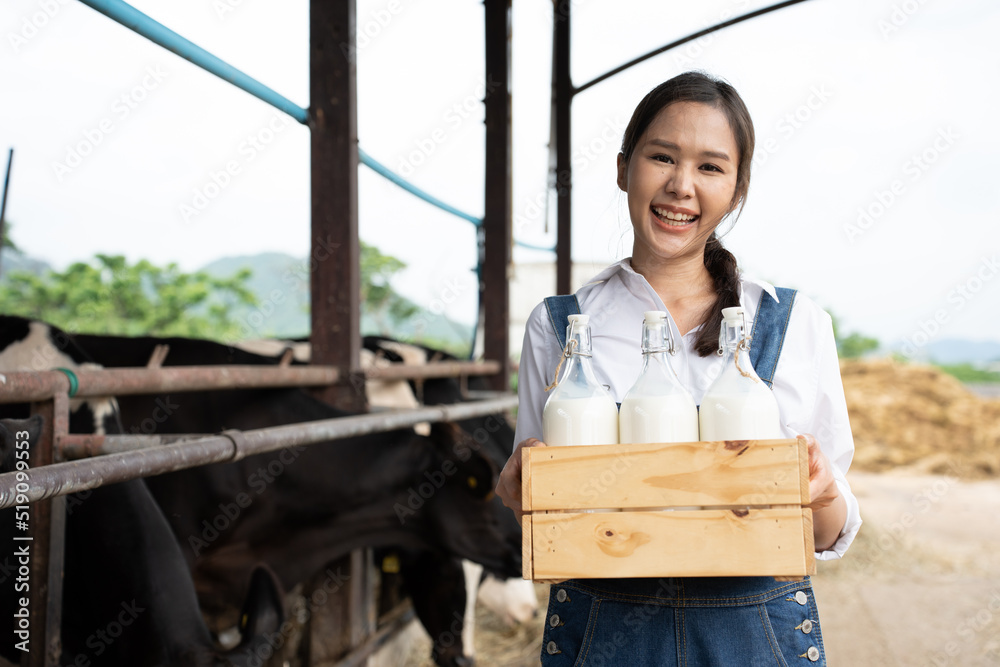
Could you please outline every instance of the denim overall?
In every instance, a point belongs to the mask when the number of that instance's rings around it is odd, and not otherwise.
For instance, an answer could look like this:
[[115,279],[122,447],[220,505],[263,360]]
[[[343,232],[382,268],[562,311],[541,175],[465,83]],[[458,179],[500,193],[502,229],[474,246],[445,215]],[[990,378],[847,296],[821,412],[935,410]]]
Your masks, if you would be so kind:
[[[628,667],[651,666],[704,667],[764,667],[827,664],[810,578],[785,583],[770,577],[689,577],[685,578],[575,579],[551,586],[540,660],[544,667]],[[762,380],[771,387],[796,291],[777,287],[780,304],[764,292],[752,329],[751,362]],[[560,341],[564,346],[566,315],[580,312],[575,295],[546,298],[546,307]]]

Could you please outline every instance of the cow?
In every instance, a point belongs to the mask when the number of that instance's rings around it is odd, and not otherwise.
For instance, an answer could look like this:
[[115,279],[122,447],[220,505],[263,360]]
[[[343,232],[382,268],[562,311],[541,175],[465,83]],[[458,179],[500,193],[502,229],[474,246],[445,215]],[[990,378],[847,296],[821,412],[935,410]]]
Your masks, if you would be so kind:
[[[508,626],[529,621],[537,615],[538,601],[534,585],[518,577],[504,579],[467,561],[461,565],[470,577],[465,615],[465,627],[470,632],[464,632],[465,654],[471,657],[474,608],[477,600],[493,612]],[[369,379],[366,383],[366,395],[371,408],[414,408],[421,405],[415,394],[420,393],[426,405],[452,404],[467,400],[457,378],[445,377],[410,381]],[[361,368],[384,367],[395,363],[414,366],[440,360],[455,361],[455,357],[445,352],[380,336],[365,336],[361,353]],[[457,422],[476,441],[498,466],[502,467],[512,452],[514,432],[504,417],[498,414],[471,418]],[[296,362],[307,363],[310,359],[310,345],[306,340],[264,340],[240,341],[237,346],[241,349],[278,358],[290,350]],[[457,604],[457,598],[444,582],[436,586],[421,585],[417,590],[432,595],[439,592],[435,605]],[[511,512],[501,515],[507,533],[515,550],[521,539],[520,529]],[[473,377],[468,380],[470,390],[486,389],[481,378]],[[417,563],[423,562],[415,553],[390,553],[392,559],[416,558]],[[442,635],[450,642],[455,630],[450,627]],[[427,582],[434,572],[425,572],[418,578]],[[412,577],[419,576],[415,566],[408,566]],[[436,642],[434,651],[444,651],[445,647]],[[457,571],[458,563],[451,565],[452,571]],[[451,623],[453,612],[446,615]]]
[[[168,517],[191,562],[203,606],[222,620],[232,607],[234,575],[243,576],[250,563],[259,559],[271,564],[286,587],[296,584],[331,560],[361,546],[389,546],[412,552],[425,551],[437,558],[467,558],[506,578],[520,572],[520,532],[511,535],[512,518],[491,491],[499,467],[495,456],[472,435],[450,425],[435,424],[429,437],[420,437],[410,430],[371,435],[251,457],[236,463],[162,475],[149,480],[150,488]],[[156,433],[214,432],[229,428],[247,429],[347,415],[298,389],[195,392],[178,396],[118,397],[125,431],[148,431],[156,414]],[[277,364],[279,357],[260,355],[209,341],[177,338],[135,338],[77,335],[74,340],[104,366],[144,366],[157,345],[170,346],[164,365]],[[434,650],[439,664],[464,664],[453,648],[441,646]],[[420,614],[432,637],[449,637],[454,623],[438,629],[432,615]],[[417,612],[431,607],[415,599]]]
[[[192,578],[167,522],[141,478],[70,495],[67,499],[61,633],[62,664],[81,666],[134,665],[138,667],[166,665],[199,666],[245,666],[262,664],[259,655],[265,652],[283,621],[281,594],[276,578],[265,568],[254,569],[243,605],[243,628],[241,643],[230,651],[220,650],[213,641],[199,609]],[[0,316],[0,371],[41,370],[51,362],[72,369],[91,362],[64,332],[19,318]],[[21,404],[0,404],[0,472],[10,472],[25,464],[23,456],[38,442],[42,427],[41,417],[27,418],[28,406]],[[119,431],[113,402],[108,399],[76,401],[69,425],[84,433]],[[13,587],[16,572],[20,578],[21,542],[14,542],[15,520],[23,510],[13,508],[0,511],[0,579]],[[0,616],[10,620],[19,611],[21,595],[0,595]],[[22,653],[13,641],[0,642],[0,655],[14,662],[20,661]],[[30,650],[43,650],[40,639],[31,637]]]
[[[505,580],[494,572],[484,571],[477,592],[478,600],[502,619],[508,625],[526,622],[537,616],[538,602],[533,584],[518,577]],[[499,467],[503,467],[513,450],[514,431],[502,415],[489,415],[458,421],[459,426],[469,433]],[[366,336],[363,340],[363,347],[376,358],[407,365],[420,365],[433,361],[456,361],[455,357],[445,352],[380,336]],[[466,400],[459,382],[454,378],[430,378],[411,382],[411,390],[422,395],[424,405],[452,404]],[[501,519],[505,522],[505,532],[519,545],[521,537],[520,528],[511,512],[506,512]],[[486,388],[482,378],[472,377],[468,381],[470,390],[482,390]],[[300,359],[308,353],[299,347],[296,352]],[[394,395],[399,395],[399,389],[394,387]],[[471,620],[471,606],[467,618]]]

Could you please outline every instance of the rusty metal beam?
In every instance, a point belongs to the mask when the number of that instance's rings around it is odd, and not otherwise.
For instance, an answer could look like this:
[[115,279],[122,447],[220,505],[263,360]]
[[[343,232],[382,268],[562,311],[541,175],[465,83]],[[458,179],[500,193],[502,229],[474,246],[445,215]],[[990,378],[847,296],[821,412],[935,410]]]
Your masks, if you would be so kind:
[[488,380],[496,391],[506,391],[509,387],[510,372],[509,351],[509,273],[511,261],[512,230],[511,155],[511,109],[510,76],[511,0],[485,0],[485,48],[486,80],[485,113],[486,135],[485,166],[485,213],[483,227],[484,258],[481,280],[481,297],[484,333],[484,357],[500,361],[500,371]]
[[[172,392],[200,391],[218,389],[246,389],[270,387],[315,386],[329,385],[337,382],[340,376],[336,368],[301,366],[284,367],[237,366],[202,366],[158,368],[122,368],[89,370],[77,369],[73,374],[78,384],[73,397],[91,397]],[[0,404],[46,400],[57,392],[70,392],[70,382],[66,374],[60,371],[0,373]]]
[[553,3],[553,70],[552,107],[556,160],[554,180],[557,198],[556,287],[557,294],[568,294],[572,293],[571,212],[572,177],[571,156],[571,105],[574,91],[571,78],[570,61],[570,9],[572,3],[568,0],[560,0]]
[[[314,366],[264,367],[256,366],[198,366],[193,367],[96,369],[76,371],[77,387],[73,397],[91,397],[153,393],[302,386],[323,386],[335,383],[340,375],[334,367]],[[495,374],[501,370],[501,362],[488,360],[479,362],[457,361],[432,362],[422,366],[395,365],[366,369],[362,372],[366,378],[383,380],[436,378]],[[43,401],[57,393],[70,391],[70,383],[66,375],[58,371],[0,373],[0,403]]]
[[[82,460],[59,463],[33,469],[28,474],[28,501],[33,503],[43,499],[86,490],[117,482],[215,463],[239,460],[247,456],[276,450],[295,445],[306,445],[360,435],[410,427],[421,422],[454,421],[512,410],[517,404],[517,396],[509,395],[502,398],[371,414],[365,414],[269,428],[240,431],[234,430],[192,441]],[[15,473],[0,474],[0,510],[14,505]]]
[[364,377],[360,373],[360,248],[358,236],[358,142],[357,133],[355,39],[356,15],[355,0],[310,0],[310,82],[311,142],[311,327],[312,363],[336,366],[345,382],[317,393],[320,398],[345,410],[365,411]]

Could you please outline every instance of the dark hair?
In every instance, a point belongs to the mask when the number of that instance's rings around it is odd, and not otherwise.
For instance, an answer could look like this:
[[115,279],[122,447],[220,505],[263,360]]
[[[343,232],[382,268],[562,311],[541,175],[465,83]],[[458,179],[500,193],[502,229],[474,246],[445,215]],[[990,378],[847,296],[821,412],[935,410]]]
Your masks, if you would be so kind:
[[[736,186],[729,213],[736,211],[736,218],[742,210],[748,192],[755,139],[753,124],[747,108],[737,92],[730,84],[700,72],[686,72],[669,79],[649,92],[636,107],[624,133],[621,151],[625,163],[630,159],[640,138],[657,115],[668,105],[678,102],[697,102],[717,108],[725,113],[734,136],[739,153]],[[705,248],[704,263],[713,280],[717,297],[710,309],[696,340],[695,348],[700,356],[708,356],[718,350],[718,333],[721,325],[723,308],[739,305],[739,272],[736,259],[722,244],[714,231]]]

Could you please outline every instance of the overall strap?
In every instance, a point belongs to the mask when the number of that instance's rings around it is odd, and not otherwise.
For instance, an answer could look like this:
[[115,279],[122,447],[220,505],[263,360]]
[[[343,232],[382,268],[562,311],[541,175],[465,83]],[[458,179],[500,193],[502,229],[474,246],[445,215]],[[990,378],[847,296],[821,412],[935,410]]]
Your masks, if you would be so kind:
[[581,310],[577,298],[575,294],[566,295],[552,296],[544,299],[548,314],[561,349],[565,348],[566,342],[566,329],[568,325],[568,316],[574,314],[580,314]]
[[774,288],[780,301],[775,301],[767,291],[763,291],[754,321],[751,334],[750,359],[752,366],[764,383],[771,389],[776,367],[780,356],[791,311],[797,294],[796,289]]

